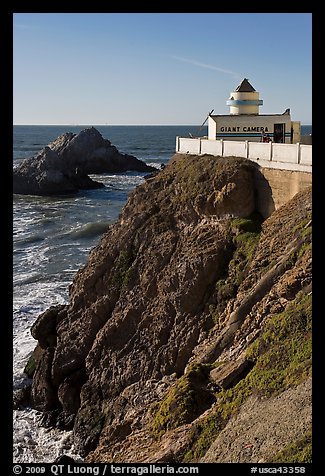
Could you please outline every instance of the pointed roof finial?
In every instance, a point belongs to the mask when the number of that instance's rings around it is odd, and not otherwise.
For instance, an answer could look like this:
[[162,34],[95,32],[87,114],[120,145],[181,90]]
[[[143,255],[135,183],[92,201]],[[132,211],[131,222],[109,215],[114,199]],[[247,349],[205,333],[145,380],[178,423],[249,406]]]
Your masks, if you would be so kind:
[[253,87],[249,82],[247,78],[244,78],[240,84],[235,90],[237,92],[254,92],[256,91]]

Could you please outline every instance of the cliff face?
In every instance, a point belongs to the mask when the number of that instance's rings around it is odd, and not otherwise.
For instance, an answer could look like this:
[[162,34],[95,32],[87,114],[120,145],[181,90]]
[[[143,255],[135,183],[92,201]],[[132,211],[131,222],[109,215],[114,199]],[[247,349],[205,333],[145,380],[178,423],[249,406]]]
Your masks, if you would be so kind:
[[[310,423],[310,376],[311,252],[311,190],[298,194],[265,221],[255,212],[254,173],[249,161],[237,158],[178,156],[173,158],[165,169],[149,179],[132,193],[118,220],[103,236],[98,246],[92,250],[87,263],[77,274],[70,288],[70,304],[51,308],[40,316],[32,328],[32,334],[39,343],[27,367],[33,378],[31,397],[33,406],[44,412],[49,422],[63,428],[73,428],[76,445],[89,461],[151,462],[166,461],[226,461],[228,457],[238,461],[270,461],[288,445],[303,440],[303,450],[308,456]],[[263,441],[243,450],[231,429],[239,435],[251,411],[256,420],[264,414],[265,396],[271,407],[276,404],[293,417],[299,406],[287,404],[290,398],[305,402],[303,424],[293,424],[292,431],[286,431],[289,421],[279,419],[278,437],[271,443]],[[271,439],[261,428],[257,438]],[[220,450],[220,442],[226,442],[228,450]]]

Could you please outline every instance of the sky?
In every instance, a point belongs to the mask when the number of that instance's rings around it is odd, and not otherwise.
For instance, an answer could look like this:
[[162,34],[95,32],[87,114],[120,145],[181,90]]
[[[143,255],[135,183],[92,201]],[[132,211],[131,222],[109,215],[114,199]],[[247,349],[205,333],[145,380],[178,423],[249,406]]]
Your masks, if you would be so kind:
[[225,104],[231,93],[246,77],[264,101],[259,114],[280,114],[290,107],[292,120],[307,124],[312,124],[312,13],[13,13],[13,110],[14,124],[125,125],[200,125],[213,108],[215,114],[229,114],[229,107]]

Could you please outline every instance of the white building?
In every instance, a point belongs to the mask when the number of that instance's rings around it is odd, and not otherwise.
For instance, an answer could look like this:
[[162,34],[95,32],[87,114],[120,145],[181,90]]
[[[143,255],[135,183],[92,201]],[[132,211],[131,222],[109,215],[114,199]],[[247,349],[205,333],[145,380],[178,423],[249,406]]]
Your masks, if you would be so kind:
[[280,114],[259,114],[259,107],[263,104],[263,100],[259,100],[259,92],[256,91],[245,77],[237,88],[231,93],[227,103],[230,107],[230,115],[214,115],[210,114],[208,118],[208,140],[229,140],[259,142],[267,140],[277,143],[296,143],[300,141],[300,131],[301,127],[300,122],[295,121],[291,121],[290,113],[290,109],[286,109],[284,113]]

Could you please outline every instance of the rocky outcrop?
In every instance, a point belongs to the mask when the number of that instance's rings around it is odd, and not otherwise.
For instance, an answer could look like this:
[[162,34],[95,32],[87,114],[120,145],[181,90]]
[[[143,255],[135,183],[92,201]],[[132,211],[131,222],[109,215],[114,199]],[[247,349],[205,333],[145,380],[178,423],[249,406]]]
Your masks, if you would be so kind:
[[228,362],[221,363],[217,368],[211,370],[210,375],[211,380],[217,384],[221,388],[225,389],[229,388],[233,386],[242,379],[244,374],[246,375],[252,366],[251,361],[242,358],[237,360]]
[[166,168],[147,180],[132,193],[116,224],[111,226],[91,253],[85,266],[79,270],[69,290],[69,304],[51,308],[40,316],[32,328],[32,334],[39,344],[33,358],[36,362],[31,393],[32,406],[54,416],[59,427],[73,427],[75,445],[88,461],[150,462],[200,461],[230,419],[252,395],[272,396],[299,385],[310,374],[310,329],[311,255],[310,243],[311,207],[310,189],[301,193],[265,221],[255,212],[254,171],[246,159],[203,156],[197,157],[176,155]]
[[62,135],[43,149],[34,157],[23,160],[21,164],[13,170],[13,192],[19,194],[46,195],[72,193],[82,189],[101,188],[102,184],[91,179],[88,175],[108,172],[117,173],[132,170],[143,172],[150,172],[156,170],[152,167],[130,155],[122,154],[113,146],[109,140],[103,138],[95,128],[91,127],[84,130],[77,134],[69,132]]

